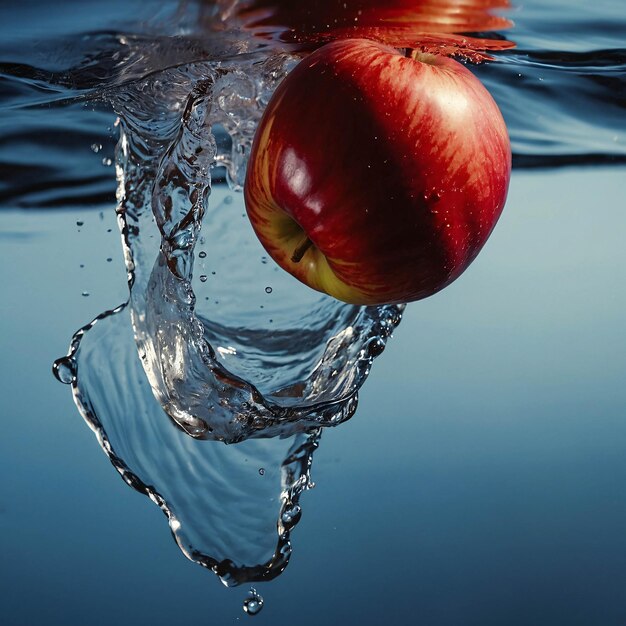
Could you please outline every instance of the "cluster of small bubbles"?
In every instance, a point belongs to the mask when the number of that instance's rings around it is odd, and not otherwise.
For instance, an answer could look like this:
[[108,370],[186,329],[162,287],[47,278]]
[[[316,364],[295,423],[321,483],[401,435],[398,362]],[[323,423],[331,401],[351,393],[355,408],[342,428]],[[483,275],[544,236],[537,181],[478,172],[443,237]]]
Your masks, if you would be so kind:
[[103,165],[108,167],[112,165],[113,162],[111,158],[107,157],[106,157],[102,159],[102,163]]
[[264,603],[262,596],[253,588],[251,588],[248,594],[243,603],[243,609],[248,615],[253,616],[258,614],[262,610]]
[[93,143],[91,146],[91,150],[95,153],[101,152],[99,151],[102,150],[102,144],[97,143]]

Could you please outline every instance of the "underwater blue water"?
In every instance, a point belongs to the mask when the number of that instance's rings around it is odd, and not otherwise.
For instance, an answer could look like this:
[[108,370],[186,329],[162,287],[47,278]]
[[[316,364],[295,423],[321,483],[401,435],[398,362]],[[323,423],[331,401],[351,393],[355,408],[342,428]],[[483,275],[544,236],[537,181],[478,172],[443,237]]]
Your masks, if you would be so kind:
[[[513,8],[515,50],[500,54],[501,61],[476,68],[502,107],[513,139],[516,166],[506,210],[488,246],[463,278],[437,296],[411,305],[361,392],[358,411],[350,421],[324,433],[312,470],[316,487],[303,496],[304,517],[294,532],[294,554],[286,572],[271,583],[255,585],[266,600],[258,624],[309,624],[542,625],[618,625],[626,623],[626,488],[626,397],[625,264],[626,201],[624,197],[626,14],[620,0],[593,3],[536,1]],[[18,6],[0,5],[0,261],[2,268],[0,310],[0,389],[3,399],[0,426],[0,610],[5,624],[229,624],[250,618],[240,609],[249,587],[227,590],[216,579],[182,557],[156,507],[121,482],[74,406],[67,389],[52,378],[50,367],[77,328],[127,298],[126,278],[114,211],[115,174],[110,164],[117,135],[114,116],[104,102],[66,101],[118,76],[112,58],[120,33],[139,33],[150,42],[181,34],[190,9],[166,2],[63,3],[57,6],[33,2]]]

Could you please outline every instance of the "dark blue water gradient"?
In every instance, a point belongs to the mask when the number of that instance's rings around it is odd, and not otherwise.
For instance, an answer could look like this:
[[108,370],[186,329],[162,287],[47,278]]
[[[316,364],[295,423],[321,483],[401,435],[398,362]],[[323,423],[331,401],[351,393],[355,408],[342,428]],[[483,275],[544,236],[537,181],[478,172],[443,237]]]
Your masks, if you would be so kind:
[[[515,173],[508,207],[489,246],[464,279],[440,295],[412,307],[362,393],[361,407],[354,420],[326,434],[315,461],[316,489],[307,494],[307,509],[297,531],[298,547],[287,574],[262,590],[267,606],[256,619],[259,624],[424,624],[436,626],[623,625],[625,612],[626,521],[624,395],[624,223],[623,168],[576,168],[563,172]],[[106,104],[90,97],[111,79],[115,85],[141,76],[156,59],[165,66],[189,53],[189,13],[173,3],[72,3],[56,6],[30,2],[19,8],[0,5],[2,61],[0,139],[0,260],[3,267],[0,334],[3,407],[0,434],[2,558],[0,562],[0,606],[4,624],[226,624],[248,619],[240,610],[244,593],[231,594],[182,559],[154,506],[118,481],[62,386],[51,379],[48,364],[64,351],[70,332],[128,296],[113,212],[114,173],[103,161],[111,157],[118,132]],[[618,2],[533,2],[513,11],[518,49],[499,56],[500,61],[475,68],[501,104],[513,135],[517,168],[620,162],[624,159],[624,10]],[[114,55],[122,46],[118,33],[130,33],[159,52],[120,65],[132,71],[118,76]],[[209,44],[195,41],[192,57]],[[18,212],[16,208],[64,210]]]
[[[104,145],[104,155],[110,158],[117,133],[111,129],[114,119],[100,95],[155,71],[195,60],[227,56],[238,50],[238,43],[225,37],[217,38],[197,30],[197,6],[193,3],[156,2],[64,3],[62,12],[52,10],[48,3],[29,3],[25,16],[4,4],[0,10],[3,32],[0,48],[0,167],[3,174],[0,186],[0,207],[51,207],[75,204],[81,196],[94,204],[113,200],[114,177],[102,167],[102,154],[89,154],[89,145]],[[505,35],[517,43],[517,49],[497,54],[497,61],[472,67],[496,98],[503,112],[512,138],[515,167],[552,167],[571,164],[620,163],[626,161],[625,113],[626,105],[626,13],[618,1],[576,2],[532,0],[509,11],[516,25]],[[81,106],[89,110],[80,116]]]

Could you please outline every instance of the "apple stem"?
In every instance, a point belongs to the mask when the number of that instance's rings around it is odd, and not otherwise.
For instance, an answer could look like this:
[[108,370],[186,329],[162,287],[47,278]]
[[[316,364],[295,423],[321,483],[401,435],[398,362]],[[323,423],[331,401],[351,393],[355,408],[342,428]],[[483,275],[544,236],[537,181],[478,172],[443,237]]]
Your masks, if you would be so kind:
[[314,243],[307,237],[304,241],[299,244],[295,250],[290,260],[295,263],[299,263],[302,259],[304,255],[307,251]]

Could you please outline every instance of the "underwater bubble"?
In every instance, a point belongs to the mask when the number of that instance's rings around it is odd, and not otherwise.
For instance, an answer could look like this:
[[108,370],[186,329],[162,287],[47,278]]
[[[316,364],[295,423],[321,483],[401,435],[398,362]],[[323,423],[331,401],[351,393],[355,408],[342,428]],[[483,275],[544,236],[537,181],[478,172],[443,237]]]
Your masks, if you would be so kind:
[[198,256],[203,259],[206,258],[207,255],[205,251],[201,251]]
[[201,275],[199,278],[201,282],[206,282],[208,278],[207,275]]
[[265,474],[265,470],[262,466],[258,471],[259,475],[263,476]]
[[272,287],[268,286],[266,288],[265,286],[265,291],[267,294],[271,294],[273,290]]

